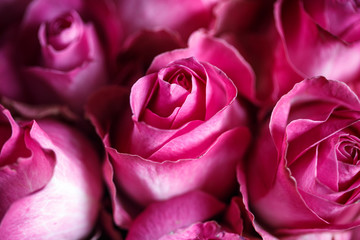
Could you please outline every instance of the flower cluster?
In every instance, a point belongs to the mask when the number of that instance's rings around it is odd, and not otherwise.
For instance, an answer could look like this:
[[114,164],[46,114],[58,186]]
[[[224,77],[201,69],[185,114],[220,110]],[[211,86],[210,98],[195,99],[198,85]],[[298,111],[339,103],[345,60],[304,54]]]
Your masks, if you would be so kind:
[[51,0],[4,0],[0,4],[0,239],[56,239],[173,240],[206,239],[243,240],[247,239],[288,240],[316,239],[327,240],[354,240],[360,237],[360,2],[355,0]]

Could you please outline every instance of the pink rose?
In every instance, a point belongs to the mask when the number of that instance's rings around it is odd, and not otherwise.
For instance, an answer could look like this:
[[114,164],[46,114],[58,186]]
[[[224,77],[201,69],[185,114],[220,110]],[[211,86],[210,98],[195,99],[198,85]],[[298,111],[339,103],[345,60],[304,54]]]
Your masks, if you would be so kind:
[[[0,61],[4,62],[0,70],[5,77],[0,82],[7,87],[0,91],[4,96],[34,104],[67,104],[75,111],[80,112],[89,95],[100,86],[104,85],[107,81],[108,74],[113,56],[118,49],[114,45],[120,45],[120,29],[104,2],[89,1],[85,6],[82,0],[71,1],[33,0],[26,7],[20,23],[15,22],[5,33],[0,46]],[[97,24],[100,23],[104,24],[106,28],[99,30]]]
[[236,240],[243,239],[240,235],[228,232],[221,227],[216,221],[205,221],[219,214],[226,206],[210,195],[200,192],[191,192],[162,202],[154,203],[148,206],[134,221],[130,229],[126,239],[129,240],[135,240],[139,239],[148,240],[159,239],[163,240],[208,239],[213,239]]
[[93,229],[100,207],[100,199],[102,195],[102,186],[98,155],[93,149],[92,144],[77,131],[61,123],[51,120],[27,121],[15,121],[9,111],[0,106],[0,194],[0,235],[2,239],[24,239],[24,235],[29,239],[79,239],[88,236]]
[[360,166],[359,155],[360,144],[359,133],[360,102],[356,95],[343,82],[327,80],[322,77],[305,80],[298,84],[287,94],[282,97],[274,108],[269,123],[264,124],[260,130],[248,163],[239,169],[238,178],[245,203],[254,215],[256,223],[276,236],[282,236],[316,232],[326,232],[346,230],[360,225],[360,183],[358,175]]
[[[248,121],[248,116],[245,108],[237,98],[237,89],[232,81],[221,70],[206,62],[191,56],[191,52],[175,51],[156,56],[146,75],[140,79],[132,86],[129,105],[127,94],[114,87],[99,92],[88,102],[88,114],[104,143],[109,159],[105,162],[104,169],[105,178],[113,198],[113,203],[115,222],[119,225],[127,225],[131,217],[125,212],[131,212],[127,206],[122,204],[126,196],[141,206],[145,206],[156,200],[164,200],[195,189],[200,189],[220,198],[228,198],[235,186],[234,177],[234,168],[243,155],[249,142],[250,134],[247,127]],[[209,46],[211,42],[208,38],[204,46]],[[212,51],[207,51],[209,57]]]
[[336,79],[347,83],[359,94],[358,80],[360,76],[360,55],[356,53],[360,52],[360,36],[359,32],[360,26],[359,22],[360,18],[359,7],[357,1],[322,1],[298,0],[294,1],[290,0],[278,0],[275,5],[275,20],[278,32],[282,40],[285,50],[287,59],[294,70],[300,75],[305,78],[321,75],[329,79]]

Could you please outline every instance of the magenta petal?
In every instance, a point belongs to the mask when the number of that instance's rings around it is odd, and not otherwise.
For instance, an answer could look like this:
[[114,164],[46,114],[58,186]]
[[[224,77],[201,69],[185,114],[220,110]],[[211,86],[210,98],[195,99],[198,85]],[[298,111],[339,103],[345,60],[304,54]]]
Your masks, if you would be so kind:
[[[156,88],[156,96],[154,96],[147,108],[158,115],[162,117],[167,117],[173,114],[175,109],[182,106],[186,99],[189,94],[190,94],[188,90],[179,85],[174,83],[170,83],[161,79],[158,79],[157,83],[152,87]],[[146,122],[146,117],[144,117],[144,118]]]
[[[155,89],[156,84],[157,80],[157,74],[155,73],[153,74],[147,75],[141,78],[137,81],[134,84],[131,89],[130,102],[131,108],[134,115],[134,119],[140,122],[141,114],[149,102]],[[143,94],[146,93],[147,95]]]
[[255,77],[253,72],[250,66],[240,54],[233,46],[222,40],[211,37],[206,34],[202,31],[197,31],[192,34],[189,40],[189,49],[196,58],[200,61],[207,62],[217,67],[223,71],[234,83],[238,90],[239,94],[246,97],[251,100],[254,100],[255,96]]
[[131,135],[130,143],[127,144],[128,148],[121,145],[122,141],[119,141],[116,146],[119,151],[123,151],[127,153],[135,154],[140,156],[146,158],[150,156],[155,153],[170,140],[182,134],[192,130],[196,128],[203,123],[201,121],[193,121],[182,127],[181,132],[177,129],[159,129],[155,127],[150,126],[143,122],[134,122],[134,123]]
[[[183,128],[176,132],[154,151],[149,157],[149,159],[158,161],[165,160],[174,161],[183,158],[183,159],[190,158],[196,158],[205,153],[208,149],[221,134],[237,126],[243,126],[246,124],[245,119],[246,114],[244,113],[242,108],[238,104],[234,98],[234,102],[224,108],[211,118],[206,121],[199,123],[196,121],[191,122]],[[190,129],[192,131],[185,131]]]
[[255,97],[255,79],[253,71],[249,65],[238,52],[235,48],[221,39],[217,39],[206,34],[202,31],[197,31],[190,36],[189,43],[189,47],[185,49],[179,49],[161,54],[156,57],[149,68],[148,72],[150,73],[155,72],[167,65],[167,63],[171,62],[177,59],[195,57],[198,61],[212,64],[224,72],[234,83],[241,95],[253,100]]
[[[356,110],[360,110],[360,102],[356,95],[350,90],[348,86],[340,82],[327,80],[322,77],[317,78],[307,79],[296,85],[293,90],[281,98],[275,107],[271,118],[270,125],[271,133],[277,147],[281,147],[283,143],[282,142],[285,136],[285,129],[289,121],[289,116],[290,108],[297,102],[304,104],[309,101],[314,102],[318,101],[321,102],[329,102],[330,105],[334,104]],[[292,101],[292,100],[296,95],[296,102]]]
[[242,199],[239,197],[233,197],[228,207],[227,206],[225,217],[226,221],[230,227],[233,231],[239,234],[243,234],[244,226],[244,221],[242,218],[242,212],[239,205],[240,204],[242,203]]
[[131,217],[128,212],[126,212],[120,201],[120,199],[116,197],[119,193],[115,185],[114,180],[114,171],[112,166],[108,158],[107,156],[103,164],[103,176],[109,192],[112,204],[113,218],[116,225],[125,228],[129,228],[130,225],[132,221]]
[[[51,150],[44,150],[40,144],[30,135],[36,135],[36,137],[44,134],[37,124],[33,123],[25,131],[24,136],[20,136],[20,138],[24,138],[25,145],[27,150],[23,157],[20,155],[15,162],[0,168],[0,190],[1,194],[0,215],[0,219],[6,212],[9,206],[15,201],[41,189],[49,182],[53,175],[54,166],[56,162],[54,154]],[[18,151],[21,151],[21,146],[19,146],[19,142],[13,142],[14,147],[19,147]],[[2,152],[1,156],[8,154]],[[13,186],[10,189],[9,186]]]
[[[287,228],[296,230],[298,228],[312,228],[322,224],[324,221],[311,211],[302,198],[297,188],[295,180],[291,177],[290,172],[286,167],[284,159],[279,159],[276,147],[272,142],[271,136],[267,127],[266,123],[255,146],[255,149],[263,149],[263,151],[255,151],[251,157],[251,164],[246,168],[240,166],[238,173],[238,180],[240,184],[240,190],[244,197],[246,206],[250,208],[255,216],[256,222],[262,226],[255,225],[256,230],[265,236],[269,234],[262,230],[261,226],[269,228],[274,235],[279,233],[282,229]],[[282,208],[282,211],[277,210]]]
[[293,66],[299,73],[305,77],[310,77],[322,75],[329,79],[334,79],[346,82],[355,81],[360,75],[360,57],[357,53],[360,49],[360,42],[349,45],[317,26],[315,22],[305,13],[300,1],[278,1],[275,6],[275,16],[277,27],[287,52],[289,60]]
[[147,207],[135,220],[131,227],[127,237],[128,240],[135,240],[139,239],[148,240],[159,239],[160,237],[180,228],[188,226],[193,223],[206,220],[219,213],[224,209],[224,204],[215,199],[210,195],[200,192],[192,192],[161,202],[154,203]]
[[[290,177],[290,175],[287,169],[282,168],[278,170],[277,177],[273,186],[270,192],[261,198],[255,201],[250,200],[252,206],[255,210],[259,217],[259,222],[263,221],[273,229],[275,233],[281,233],[281,229],[294,229],[295,233],[297,228],[316,228],[324,224],[324,220],[315,214],[305,203],[297,189],[294,181]],[[275,209],[282,209],[281,213]]]
[[183,229],[179,229],[176,231],[164,236],[158,240],[181,240],[196,239],[200,238],[205,239],[211,239],[216,238],[214,239],[229,240],[243,240],[244,238],[237,234],[231,233],[224,231],[218,223],[214,221],[208,221],[204,223],[196,223],[188,227]]
[[312,2],[314,1],[304,0],[303,3],[305,11],[309,14],[314,21],[324,29],[334,35],[348,42],[360,40],[359,31],[359,25],[360,15],[358,12],[358,7],[356,1],[320,1]]
[[112,163],[117,181],[114,182],[127,191],[132,198],[143,205],[145,205],[155,200],[163,200],[196,189],[201,189],[221,198],[227,196],[233,189],[235,182],[235,173],[234,168],[243,155],[248,145],[250,136],[247,128],[236,128],[223,133],[214,143],[202,156],[194,159],[180,159],[176,161],[166,161],[166,157],[162,163],[147,160],[135,155],[131,155],[117,152],[113,149],[107,148],[113,159]]
[[206,114],[205,119],[207,120],[210,118],[230,103],[237,97],[237,90],[232,81],[222,72],[217,71],[217,69],[208,64],[203,63],[206,70],[207,75],[208,73],[206,88]]

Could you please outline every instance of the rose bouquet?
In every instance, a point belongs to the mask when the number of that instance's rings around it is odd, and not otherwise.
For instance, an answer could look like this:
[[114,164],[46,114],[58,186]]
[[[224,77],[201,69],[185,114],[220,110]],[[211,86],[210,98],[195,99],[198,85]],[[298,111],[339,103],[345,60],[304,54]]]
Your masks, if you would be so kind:
[[65,0],[3,0],[0,4],[0,239],[67,239],[162,240],[217,239],[356,240],[360,237],[360,4],[354,0]]

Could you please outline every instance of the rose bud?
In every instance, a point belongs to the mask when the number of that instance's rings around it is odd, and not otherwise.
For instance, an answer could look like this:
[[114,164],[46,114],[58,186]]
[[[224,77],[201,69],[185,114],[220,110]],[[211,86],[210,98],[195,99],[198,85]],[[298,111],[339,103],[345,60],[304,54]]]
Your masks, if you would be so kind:
[[[101,85],[105,84],[106,80],[106,72],[103,51],[99,42],[96,31],[91,23],[84,23],[79,15],[76,11],[72,10],[52,16],[40,24],[38,32],[38,38],[41,49],[41,53],[40,62],[36,64],[30,62],[28,67],[24,69],[28,82],[30,95],[36,103],[66,103],[76,111],[81,111],[82,107],[90,94]],[[35,10],[30,7],[28,11]]]
[[360,164],[359,157],[360,141],[359,137],[360,101],[347,85],[339,81],[327,80],[321,77],[304,80],[296,85],[291,91],[280,99],[273,110],[270,121],[262,126],[250,155],[249,161],[239,168],[238,177],[242,194],[249,210],[254,214],[256,223],[275,236],[282,237],[302,234],[343,231],[360,225],[360,189],[359,172]]
[[[60,2],[52,0],[34,0],[22,5],[23,12],[15,9],[16,2],[7,3],[10,16],[13,12],[16,17],[7,25],[5,29],[1,29],[0,46],[0,72],[3,77],[0,82],[4,87],[0,89],[0,94],[11,99],[35,105],[55,104],[67,105],[77,113],[82,113],[84,104],[91,93],[106,83],[113,70],[116,55],[119,50],[121,30],[118,21],[113,15],[116,10],[112,9],[112,5],[106,1],[87,1],[85,5],[83,0],[65,1]],[[107,27],[100,28],[101,24]],[[0,8],[0,12],[5,10]]]
[[[165,200],[192,190],[199,189],[222,199],[228,198],[234,189],[235,167],[245,152],[249,143],[250,135],[247,125],[249,116],[241,101],[237,97],[237,89],[232,81],[218,68],[206,62],[200,61],[193,57],[183,58],[183,52],[174,51],[157,56],[148,70],[148,74],[141,78],[132,86],[129,105],[128,96],[115,87],[110,87],[99,92],[91,98],[87,106],[87,113],[98,133],[103,140],[108,157],[104,166],[104,175],[112,196],[115,221],[118,225],[126,226],[136,211],[135,202],[143,207],[156,200]],[[128,198],[132,200],[130,205],[123,203]]]
[[126,239],[131,240],[141,239],[146,240],[159,239],[163,240],[200,239],[208,239],[241,240],[243,238],[237,234],[230,233],[226,231],[215,221],[206,221],[209,219],[219,214],[225,207],[225,205],[210,195],[200,192],[192,192],[164,201],[151,204],[135,219],[130,229]]
[[102,187],[101,174],[99,170],[99,158],[92,145],[84,136],[74,129],[54,120],[24,121],[15,121],[9,111],[0,106],[0,221],[0,235],[2,239],[24,239],[24,235],[28,239],[80,239],[86,237],[91,233],[97,218],[100,207],[100,200],[102,196]]

